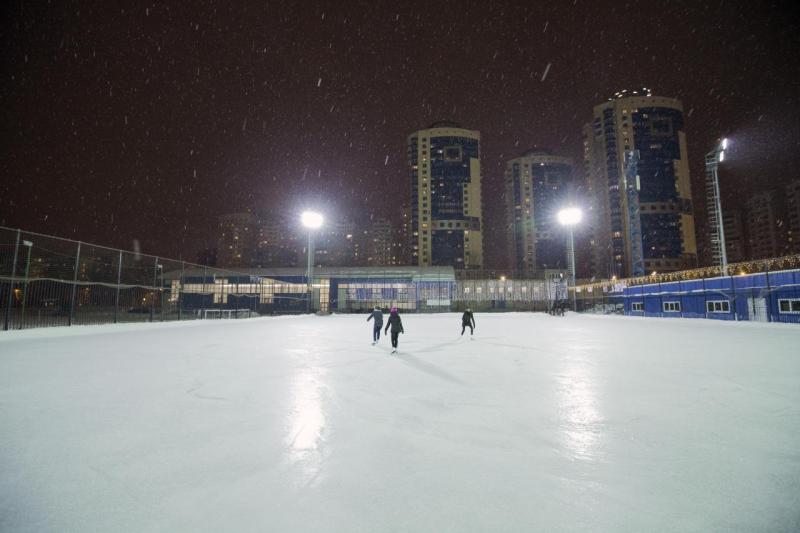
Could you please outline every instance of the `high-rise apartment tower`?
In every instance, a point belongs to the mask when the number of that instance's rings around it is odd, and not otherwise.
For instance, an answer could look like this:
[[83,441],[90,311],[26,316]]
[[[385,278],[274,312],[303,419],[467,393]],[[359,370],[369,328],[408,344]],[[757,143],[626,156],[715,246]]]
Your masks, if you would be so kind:
[[408,138],[408,158],[411,176],[411,259],[413,265],[426,266],[451,266],[458,269],[481,269],[483,265],[482,219],[480,145],[480,132],[466,129],[452,122],[438,122],[425,129],[412,133]]
[[507,161],[505,173],[505,203],[507,232],[512,269],[519,271],[532,271],[537,269],[562,268],[566,265],[566,243],[564,230],[558,224],[556,217],[558,210],[567,206],[567,189],[572,182],[573,162],[570,158],[554,155],[548,150],[530,150],[519,157]]
[[633,91],[621,91],[605,102],[594,107],[594,119],[584,130],[584,152],[586,159],[586,178],[591,201],[587,222],[592,228],[592,273],[599,277],[624,277],[691,268],[697,265],[697,252],[683,108],[680,100],[653,95],[648,89]]

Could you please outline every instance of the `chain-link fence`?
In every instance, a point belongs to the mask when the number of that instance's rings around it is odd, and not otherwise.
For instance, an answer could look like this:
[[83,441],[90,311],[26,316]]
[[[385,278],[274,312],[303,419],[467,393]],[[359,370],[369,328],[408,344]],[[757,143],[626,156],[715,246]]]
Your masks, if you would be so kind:
[[[182,278],[180,272],[188,268],[206,268],[211,278],[234,274],[223,269],[213,269],[169,259],[8,228],[0,227],[0,311],[4,330],[66,325],[177,320],[204,317],[206,309],[229,307],[220,305],[197,306],[183,302],[185,294],[178,283],[170,282],[170,277]],[[235,312],[219,313],[215,316],[252,316],[256,311],[252,302],[245,298],[237,302]],[[209,285],[203,303],[214,301],[213,285]]]
[[398,307],[402,312],[495,311],[545,311],[557,314],[570,307],[580,312],[670,317],[702,317],[715,319],[800,322],[800,255],[729,265],[725,272],[715,267],[629,279],[584,283],[567,292],[567,273],[562,271],[503,273],[492,271],[456,271],[449,267],[316,268],[310,285],[304,268],[234,269],[217,268],[13,229],[0,226],[0,315],[5,330],[64,325],[249,317],[262,315],[313,312],[362,313],[376,307]]
[[313,312],[360,313],[377,306],[385,308],[395,306],[405,312],[436,312],[459,311],[469,307],[476,311],[550,311],[563,307],[567,297],[565,273],[560,271],[533,273],[459,272],[449,267],[317,268],[309,285],[305,269],[291,268],[258,269],[224,269],[106,247],[0,226],[0,312],[5,330],[65,325],[249,317],[262,315]]

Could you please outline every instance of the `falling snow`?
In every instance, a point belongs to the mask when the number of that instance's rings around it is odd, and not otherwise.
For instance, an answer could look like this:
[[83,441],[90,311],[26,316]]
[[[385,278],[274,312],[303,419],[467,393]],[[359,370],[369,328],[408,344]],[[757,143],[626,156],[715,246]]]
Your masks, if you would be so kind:
[[[308,202],[364,220],[378,212],[398,221],[409,190],[405,138],[437,120],[449,119],[481,132],[484,222],[488,229],[504,225],[502,188],[505,163],[535,145],[582,160],[582,126],[592,120],[592,109],[620,89],[647,86],[660,95],[680,99],[684,107],[696,222],[704,220],[703,155],[721,134],[739,134],[753,150],[728,177],[736,201],[758,189],[754,177],[778,185],[796,175],[800,153],[800,84],[792,55],[800,46],[800,38],[787,7],[759,2],[743,10],[714,2],[658,3],[635,0],[624,5],[606,0],[545,5],[490,1],[481,3],[417,2],[379,4],[369,8],[344,2],[334,10],[285,3],[173,5],[150,3],[134,9],[10,10],[3,40],[7,82],[0,86],[6,133],[0,192],[0,223],[53,234],[74,227],[74,237],[122,247],[137,237],[148,251],[169,256],[195,256],[199,241],[208,240],[216,215],[259,208],[286,212]],[[485,263],[494,268],[506,268],[505,239],[488,238]]]
[[551,63],[548,63],[542,75],[541,79],[542,83],[546,78],[551,67]]

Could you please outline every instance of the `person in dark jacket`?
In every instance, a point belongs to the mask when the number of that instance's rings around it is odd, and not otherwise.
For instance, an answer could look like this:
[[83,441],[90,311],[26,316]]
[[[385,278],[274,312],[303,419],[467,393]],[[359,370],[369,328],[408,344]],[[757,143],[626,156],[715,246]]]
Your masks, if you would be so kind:
[[461,335],[463,336],[466,327],[470,327],[470,335],[472,336],[474,331],[475,323],[474,317],[472,312],[470,308],[466,308],[466,309],[462,316],[462,330]]
[[398,337],[400,333],[404,333],[402,322],[398,313],[398,309],[395,307],[391,307],[390,316],[387,322],[387,324],[384,330],[385,335],[391,326],[391,340],[393,349],[391,353],[396,353],[398,345]]
[[373,328],[373,345],[377,344],[380,338],[380,334],[383,324],[383,316],[382,312],[380,308],[376,306],[367,319],[369,321],[374,319]]

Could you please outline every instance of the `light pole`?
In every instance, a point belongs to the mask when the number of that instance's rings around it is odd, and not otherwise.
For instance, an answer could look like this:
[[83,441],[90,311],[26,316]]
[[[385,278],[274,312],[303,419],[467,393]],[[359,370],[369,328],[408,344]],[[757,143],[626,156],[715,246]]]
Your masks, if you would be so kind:
[[314,255],[314,249],[313,232],[321,227],[323,223],[323,218],[321,214],[310,211],[304,211],[301,216],[301,221],[304,227],[308,228],[308,238],[307,279],[307,290],[308,294],[307,305],[307,312],[311,313],[311,302],[313,295],[313,286],[312,282]]
[[23,291],[22,307],[21,316],[21,320],[20,329],[24,328],[24,324],[26,309],[26,303],[28,290],[29,280],[29,272],[31,253],[33,242],[27,240],[23,240],[22,244],[28,248],[27,253],[26,265],[25,274],[25,283]]
[[163,265],[159,263],[157,267],[159,275],[159,284],[158,288],[159,294],[160,316],[160,320],[163,321],[164,319],[164,304],[163,281]]
[[707,154],[705,159],[707,186],[707,193],[713,203],[710,207],[713,228],[712,241],[716,236],[716,243],[719,248],[718,257],[719,264],[721,268],[723,277],[727,275],[727,254],[724,231],[724,226],[721,207],[721,200],[719,184],[718,169],[719,163],[723,162],[725,157],[725,151],[728,145],[728,140],[723,138],[715,147],[712,151]]
[[571,282],[573,289],[573,311],[577,311],[576,300],[575,252],[574,247],[574,236],[573,227],[582,220],[582,214],[581,210],[575,207],[569,207],[559,211],[557,215],[558,222],[563,226],[567,227],[569,233],[568,248],[568,256]]

